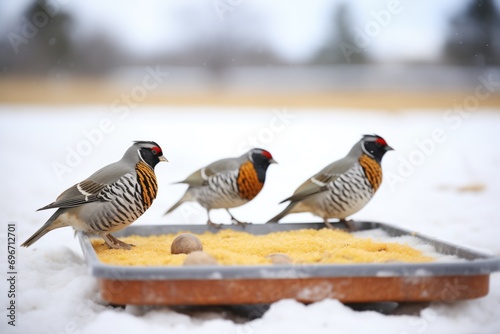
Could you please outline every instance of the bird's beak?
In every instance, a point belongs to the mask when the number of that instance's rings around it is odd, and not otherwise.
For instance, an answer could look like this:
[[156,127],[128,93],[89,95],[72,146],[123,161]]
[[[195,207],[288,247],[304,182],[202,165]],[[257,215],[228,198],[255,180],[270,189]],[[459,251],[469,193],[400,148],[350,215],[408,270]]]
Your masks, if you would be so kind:
[[386,144],[385,150],[387,151],[394,150],[391,146],[387,145]]
[[273,163],[278,164],[278,162],[272,158],[270,160],[269,158],[269,163],[272,164]]
[[164,162],[168,162],[168,161],[163,155],[159,157],[159,160]]

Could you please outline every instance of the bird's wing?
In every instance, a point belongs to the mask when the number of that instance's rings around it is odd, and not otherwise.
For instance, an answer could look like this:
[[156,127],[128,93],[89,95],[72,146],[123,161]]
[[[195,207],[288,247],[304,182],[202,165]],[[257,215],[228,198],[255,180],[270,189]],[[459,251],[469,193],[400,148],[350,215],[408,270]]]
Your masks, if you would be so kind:
[[219,174],[223,174],[234,171],[239,169],[240,163],[235,159],[230,158],[217,161],[205,167],[198,170],[193,173],[180,183],[184,183],[188,184],[193,187],[198,187],[207,185],[208,179],[214,176]]
[[229,159],[223,159],[215,162],[211,164],[204,168],[204,173],[206,178],[208,178],[214,175],[222,173],[226,173],[236,171],[238,170],[241,164],[241,162],[237,159],[231,158],[227,158]]
[[87,203],[105,200],[100,195],[104,192],[111,190],[116,186],[115,184],[118,179],[130,173],[134,166],[129,167],[118,162],[106,166],[102,168],[83,181],[69,188],[57,197],[56,201],[37,210],[42,210],[54,208],[68,208],[80,206]]
[[190,175],[185,179],[182,181],[176,183],[185,183],[192,187],[197,187],[202,186],[205,184],[205,180],[203,179],[201,171],[203,170],[201,169],[196,171]]
[[327,184],[334,181],[338,176],[338,174],[328,174],[320,172],[314,176],[307,180],[300,186],[296,190],[293,195],[286,199],[281,202],[282,203],[288,201],[295,202],[300,201],[306,198],[311,196],[322,192],[327,190]]
[[101,191],[109,185],[97,183],[88,179],[69,188],[65,191],[52,203],[37,210],[42,210],[54,208],[68,208],[80,206],[84,204],[101,200],[102,199],[98,196]]
[[292,196],[282,201],[281,203],[288,201],[294,202],[299,201],[311,196],[322,192],[327,190],[327,185],[332,182],[333,182],[341,175],[351,168],[354,164],[353,160],[348,157],[339,160],[334,162],[327,166],[318,173],[306,181],[300,186],[296,190]]

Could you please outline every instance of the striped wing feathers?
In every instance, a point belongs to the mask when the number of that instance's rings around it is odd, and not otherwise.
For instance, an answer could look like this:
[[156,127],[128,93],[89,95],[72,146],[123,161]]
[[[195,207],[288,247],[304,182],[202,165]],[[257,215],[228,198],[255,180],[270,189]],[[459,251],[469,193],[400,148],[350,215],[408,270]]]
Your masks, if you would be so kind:
[[224,159],[215,162],[205,167],[200,169],[193,173],[184,180],[178,183],[185,183],[193,187],[200,187],[208,185],[208,180],[213,177],[222,174],[230,173],[239,169],[240,165],[235,159]]
[[329,173],[321,172],[306,181],[295,191],[293,195],[286,199],[281,202],[291,201],[293,202],[300,201],[308,197],[322,192],[327,191],[327,185],[335,180],[339,175]]
[[70,208],[80,206],[84,204],[103,200],[102,196],[100,196],[102,192],[109,188],[113,187],[113,184],[103,184],[95,182],[91,180],[87,179],[73,186],[65,191],[58,197],[56,201],[52,203],[37,210],[37,211],[55,208]]

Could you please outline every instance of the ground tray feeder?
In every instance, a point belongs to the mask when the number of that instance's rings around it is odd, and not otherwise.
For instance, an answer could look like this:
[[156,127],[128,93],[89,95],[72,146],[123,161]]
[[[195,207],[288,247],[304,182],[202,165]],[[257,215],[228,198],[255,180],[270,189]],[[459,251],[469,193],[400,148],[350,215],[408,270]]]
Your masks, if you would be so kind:
[[[265,304],[288,298],[307,303],[333,298],[346,303],[364,303],[388,301],[395,302],[419,302],[440,301],[446,303],[485,296],[489,289],[489,278],[491,273],[500,270],[500,258],[484,254],[382,223],[354,222],[358,230],[380,229],[392,237],[411,235],[432,246],[441,254],[454,255],[462,261],[450,262],[412,263],[324,264],[300,264],[229,266],[214,265],[188,266],[121,266],[105,264],[99,261],[88,235],[79,232],[79,238],[90,272],[98,279],[99,291],[103,299],[111,304],[120,305],[212,305]],[[116,238],[133,235],[146,236],[175,233],[183,231],[200,234],[210,229],[204,225],[135,225],[115,233]],[[323,223],[283,223],[277,224],[256,224],[245,226],[228,225],[222,228],[243,231],[257,235],[280,231],[325,228]]]

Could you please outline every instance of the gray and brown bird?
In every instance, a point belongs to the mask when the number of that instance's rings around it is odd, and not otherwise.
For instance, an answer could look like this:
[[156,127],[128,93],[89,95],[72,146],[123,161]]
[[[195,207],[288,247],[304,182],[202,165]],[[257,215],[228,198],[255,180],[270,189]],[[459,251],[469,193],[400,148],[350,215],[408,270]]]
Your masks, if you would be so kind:
[[382,174],[381,161],[386,152],[392,149],[381,136],[374,135],[364,135],[361,140],[356,143],[345,157],[329,165],[298,187],[292,196],[279,203],[290,202],[283,211],[271,219],[268,223],[276,223],[285,216],[292,213],[309,212],[322,218],[328,227],[333,228],[327,219],[338,219],[343,222],[352,230],[353,226],[346,218],[362,209],[371,199],[379,187],[382,181]]
[[213,223],[210,218],[210,210],[215,209],[226,209],[232,220],[238,224],[244,224],[233,217],[228,209],[240,206],[248,202],[257,196],[262,189],[265,182],[267,169],[271,164],[276,162],[268,151],[259,148],[255,148],[237,158],[230,158],[219,160],[207,166],[196,171],[182,181],[178,182],[188,184],[189,186],[182,198],[169,209],[165,214],[168,214],[185,202],[193,201],[198,203],[207,210],[208,219],[207,224],[213,226],[218,227],[219,225]]
[[161,161],[167,161],[157,143],[150,141],[135,141],[133,145],[128,149],[120,160],[102,168],[83,181],[74,185],[65,191],[52,203],[38,210],[44,210],[54,208],[58,209],[40,229],[20,246],[28,247],[50,231],[62,227],[71,226],[77,230],[101,236],[110,248],[123,249],[130,249],[131,245],[122,242],[109,233],[123,229],[139,218],[151,205],[157,194],[158,188],[154,167]]

